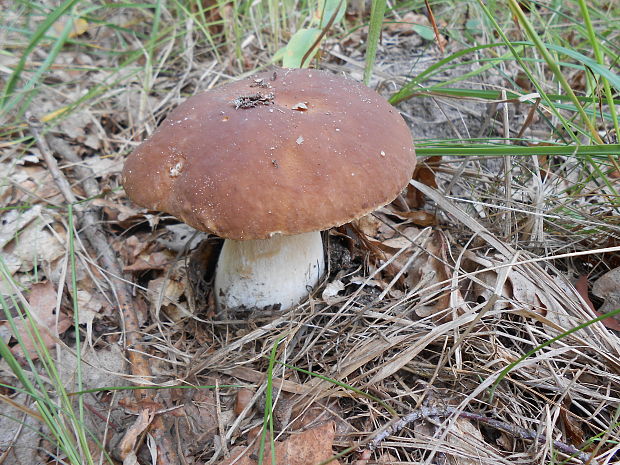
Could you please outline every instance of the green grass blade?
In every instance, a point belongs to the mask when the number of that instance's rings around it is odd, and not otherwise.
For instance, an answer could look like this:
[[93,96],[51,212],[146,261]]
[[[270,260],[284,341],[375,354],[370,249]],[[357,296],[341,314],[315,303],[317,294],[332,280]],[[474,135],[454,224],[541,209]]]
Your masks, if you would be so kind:
[[[547,63],[547,65],[575,106],[580,115],[583,122],[590,132],[593,140],[599,144],[603,143],[596,129],[584,111],[583,108],[576,97],[570,85],[564,76],[561,69],[548,51],[544,43],[541,39],[516,0],[508,0],[510,8],[516,16],[530,38]],[[531,81],[538,87],[534,80]],[[564,128],[568,129],[567,124]]]
[[258,465],[262,465],[264,460],[265,444],[266,443],[267,429],[269,433],[271,445],[271,457],[272,465],[276,465],[273,420],[273,369],[276,363],[277,349],[280,343],[284,338],[286,336],[280,336],[273,345],[270,355],[267,376],[267,383],[265,395],[265,404],[263,424],[260,441],[258,456]]
[[[587,35],[593,51],[597,64],[604,66],[604,58],[590,16],[588,6],[584,0],[578,0],[582,16],[586,27]],[[614,128],[616,135],[620,136],[620,128],[617,113],[615,109],[615,104],[608,77],[601,75],[601,80],[605,94],[607,103],[609,105],[610,111],[609,112],[612,116]],[[620,85],[615,84],[616,89],[620,91]]]
[[365,85],[369,85],[376,57],[376,54],[380,37],[386,6],[386,0],[373,0],[372,4],[369,29],[367,43],[367,47],[365,57],[365,63],[363,77],[363,81]]
[[500,156],[509,155],[513,156],[552,155],[577,156],[599,156],[603,157],[614,156],[620,156],[620,144],[616,144],[585,146],[562,145],[552,146],[534,146],[530,147],[516,146],[508,146],[501,144],[494,146],[487,144],[482,145],[470,144],[444,144],[440,147],[429,147],[420,145],[416,146],[416,153],[420,156],[449,155],[476,156]]
[[[22,53],[21,57],[15,68],[8,79],[0,101],[0,108],[5,112],[16,105],[21,100],[14,95],[15,89],[20,79],[28,58],[35,48],[39,46],[45,35],[55,22],[77,4],[81,0],[67,0],[62,4],[54,9],[37,29],[30,40],[29,44]],[[71,20],[69,21],[65,30],[57,39],[54,48],[59,50],[66,40],[68,36],[68,32],[72,26]],[[38,77],[48,68],[52,61],[51,53],[40,68],[38,72]],[[11,104],[7,103],[9,98],[11,98]]]

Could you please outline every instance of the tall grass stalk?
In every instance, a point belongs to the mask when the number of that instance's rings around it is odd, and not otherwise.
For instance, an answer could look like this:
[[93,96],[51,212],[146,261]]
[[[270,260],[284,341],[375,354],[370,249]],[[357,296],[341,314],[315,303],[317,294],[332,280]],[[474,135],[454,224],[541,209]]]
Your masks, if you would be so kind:
[[543,57],[547,65],[575,106],[584,124],[588,129],[593,140],[600,145],[604,143],[598,134],[597,130],[593,125],[590,119],[584,110],[556,61],[551,55],[544,43],[540,38],[535,29],[521,8],[517,1],[513,0],[508,0],[511,9],[518,19],[520,23],[524,28],[530,40],[535,43],[536,47]]
[[[55,443],[66,457],[66,461],[73,465],[94,464],[88,440],[89,435],[93,444],[97,444],[97,439],[88,433],[84,423],[83,409],[76,412],[54,360],[46,346],[34,316],[31,312],[26,301],[22,298],[2,257],[0,257],[0,274],[4,282],[12,284],[19,298],[11,297],[12,306],[23,325],[18,328],[15,319],[4,296],[0,295],[0,302],[13,336],[23,351],[23,358],[29,370],[24,369],[4,340],[0,337],[0,355],[6,362],[21,386],[11,387],[26,393],[33,399],[39,415],[37,418],[43,421]],[[27,347],[32,347],[38,358],[38,367]],[[40,374],[41,367],[45,377]],[[50,394],[55,393],[55,399]]]

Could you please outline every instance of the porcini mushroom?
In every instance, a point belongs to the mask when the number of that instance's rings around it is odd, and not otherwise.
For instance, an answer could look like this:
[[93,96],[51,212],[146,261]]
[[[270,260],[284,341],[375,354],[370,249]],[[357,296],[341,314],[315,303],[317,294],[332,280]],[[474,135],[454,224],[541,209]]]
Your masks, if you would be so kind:
[[123,169],[123,183],[128,196],[139,205],[171,214],[197,229],[210,232],[226,239],[218,261],[215,280],[215,295],[219,308],[262,308],[273,306],[288,309],[306,297],[324,273],[325,263],[320,231],[349,222],[391,202],[409,181],[415,166],[415,154],[410,131],[398,112],[374,91],[357,82],[313,69],[280,69],[228,84],[192,97],[171,112],[158,129],[129,156]]

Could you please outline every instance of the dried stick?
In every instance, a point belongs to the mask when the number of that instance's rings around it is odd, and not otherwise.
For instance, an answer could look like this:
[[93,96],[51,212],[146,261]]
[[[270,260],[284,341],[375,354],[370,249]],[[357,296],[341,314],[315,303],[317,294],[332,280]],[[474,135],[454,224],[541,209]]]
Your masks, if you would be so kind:
[[[146,380],[150,379],[152,375],[147,359],[143,354],[144,350],[140,337],[139,321],[133,303],[131,290],[124,279],[115,283],[111,281],[112,290],[119,306],[120,321],[125,335],[126,351],[130,364],[131,373],[140,380],[139,384],[145,385]],[[95,213],[75,205],[76,219],[82,230],[87,241],[95,251],[104,269],[114,276],[123,277],[123,272],[120,266]],[[54,181],[67,202],[74,205],[78,200],[65,176],[60,169],[46,139],[41,132],[42,126],[39,120],[32,116],[28,116],[28,123],[32,134]],[[81,161],[67,143],[58,139],[51,139],[55,149],[63,158],[75,165],[75,171],[82,180],[85,191],[90,198],[99,194],[99,187],[91,169],[80,165]],[[161,451],[158,455],[158,464],[178,463],[176,454],[164,430],[163,420],[159,419],[151,431]],[[134,390],[138,402],[154,402],[155,390]]]
[[[423,407],[418,410],[411,413],[403,417],[389,426],[383,431],[375,436],[368,445],[367,449],[372,451],[378,447],[383,440],[406,427],[409,423],[428,417],[447,417],[453,415],[479,422],[496,429],[507,433],[515,437],[527,440],[533,440],[543,444],[547,441],[547,437],[534,431],[520,427],[488,417],[484,415],[475,413],[461,411],[453,407],[438,408],[436,407]],[[572,446],[553,439],[552,443],[555,448],[563,453],[574,457],[587,464],[596,465],[596,461],[588,454]]]

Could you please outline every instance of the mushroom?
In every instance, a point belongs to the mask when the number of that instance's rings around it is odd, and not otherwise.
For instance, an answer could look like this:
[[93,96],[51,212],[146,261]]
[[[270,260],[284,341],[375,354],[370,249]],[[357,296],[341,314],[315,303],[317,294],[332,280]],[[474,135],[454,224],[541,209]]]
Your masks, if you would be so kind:
[[218,260],[214,285],[218,308],[289,308],[300,302],[317,285],[326,268],[320,231],[352,221],[392,201],[410,180],[415,166],[415,153],[410,131],[398,112],[374,91],[357,82],[315,69],[279,69],[225,85],[191,97],[170,113],[157,130],[128,157],[123,170],[122,181],[128,196],[141,206],[170,213],[198,230],[207,231],[226,239]]

